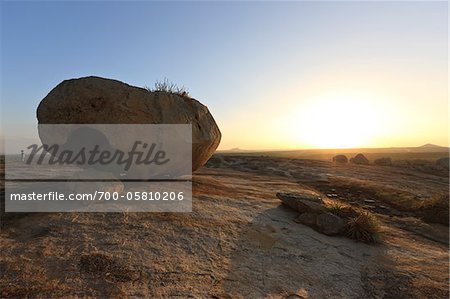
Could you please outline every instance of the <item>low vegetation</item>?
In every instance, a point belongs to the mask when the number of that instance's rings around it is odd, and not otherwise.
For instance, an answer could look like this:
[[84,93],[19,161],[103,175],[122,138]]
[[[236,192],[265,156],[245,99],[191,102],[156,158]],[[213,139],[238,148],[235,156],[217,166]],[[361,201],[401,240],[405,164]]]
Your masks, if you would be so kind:
[[379,241],[380,230],[378,222],[374,216],[368,212],[361,212],[358,216],[351,219],[347,222],[347,235],[349,238],[367,243],[374,243]]
[[335,202],[327,206],[328,210],[332,213],[338,216],[340,216],[341,213],[344,207],[344,205],[338,202]]
[[180,87],[176,84],[170,81],[166,78],[165,77],[163,81],[158,81],[154,84],[154,88],[150,88],[146,86],[145,89],[151,92],[164,92],[177,95],[183,97],[190,97],[189,95],[189,91],[183,86]]
[[327,205],[327,209],[332,213],[340,217],[345,218],[352,218],[357,216],[360,212],[359,210],[349,205],[339,202],[334,202],[331,204]]
[[327,209],[332,213],[346,220],[347,224],[345,230],[345,234],[350,238],[360,242],[369,243],[375,243],[380,241],[380,230],[378,222],[375,216],[369,212],[361,210],[345,204],[337,202],[327,205]]
[[381,184],[377,182],[365,179],[345,177],[334,177],[329,180],[335,188],[339,188],[343,190],[350,190],[355,193],[365,194],[365,198],[371,198],[375,199],[381,203],[386,204],[400,211],[411,212],[417,211],[417,200],[415,194],[407,190],[392,187],[386,184]]

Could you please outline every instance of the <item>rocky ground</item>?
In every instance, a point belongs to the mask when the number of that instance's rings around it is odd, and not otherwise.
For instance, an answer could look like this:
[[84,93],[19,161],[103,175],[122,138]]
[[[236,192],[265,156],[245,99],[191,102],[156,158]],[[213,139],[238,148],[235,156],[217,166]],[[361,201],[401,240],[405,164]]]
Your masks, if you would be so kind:
[[[218,155],[193,176],[193,213],[44,213],[3,215],[0,237],[2,254],[0,260],[1,272],[0,289],[2,298],[73,298],[84,297],[141,298],[146,297],[215,298],[449,298],[448,226],[422,222],[418,203],[426,202],[437,194],[448,192],[449,185],[448,176],[429,174],[402,168],[376,166],[338,165],[325,161],[299,160],[265,157],[250,157]],[[298,192],[306,189],[319,191],[324,198],[342,202],[373,212],[379,219],[382,231],[381,243],[372,246],[341,237],[332,237],[321,234],[295,221],[298,213],[280,204],[275,192]]]

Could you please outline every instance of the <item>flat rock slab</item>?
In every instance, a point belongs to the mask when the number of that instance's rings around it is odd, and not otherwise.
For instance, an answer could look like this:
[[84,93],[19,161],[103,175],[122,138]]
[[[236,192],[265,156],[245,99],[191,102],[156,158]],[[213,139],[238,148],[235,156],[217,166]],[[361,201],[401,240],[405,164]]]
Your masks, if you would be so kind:
[[304,190],[304,191],[293,193],[289,193],[279,192],[275,195],[286,205],[301,213],[311,212],[314,213],[321,213],[326,211],[326,209],[321,198],[319,194],[309,190]]

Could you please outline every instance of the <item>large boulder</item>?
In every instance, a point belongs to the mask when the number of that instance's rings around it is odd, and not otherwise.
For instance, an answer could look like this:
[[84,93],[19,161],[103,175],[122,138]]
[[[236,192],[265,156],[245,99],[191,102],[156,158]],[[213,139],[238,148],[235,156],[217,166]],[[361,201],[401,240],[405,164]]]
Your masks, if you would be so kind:
[[[105,176],[105,173],[100,174],[94,169],[90,169],[83,172],[79,172],[74,174],[71,178],[72,180],[67,182],[66,185],[67,190],[73,191],[74,193],[81,194],[88,193],[93,194],[98,191],[102,192],[111,193],[111,194],[116,192],[119,193],[123,192],[124,188],[124,184],[119,180],[112,175]],[[100,176],[103,180],[97,180]]]
[[[160,91],[152,92],[142,88],[131,86],[120,81],[96,77],[85,77],[77,79],[65,80],[54,88],[41,102],[37,110],[37,116],[39,124],[192,124],[192,170],[194,171],[205,164],[219,145],[221,137],[220,131],[208,108],[195,99],[182,95]],[[52,143],[47,140],[43,140],[44,143]]]
[[359,153],[354,157],[350,159],[350,162],[354,164],[367,165],[369,164],[369,161],[363,154]]

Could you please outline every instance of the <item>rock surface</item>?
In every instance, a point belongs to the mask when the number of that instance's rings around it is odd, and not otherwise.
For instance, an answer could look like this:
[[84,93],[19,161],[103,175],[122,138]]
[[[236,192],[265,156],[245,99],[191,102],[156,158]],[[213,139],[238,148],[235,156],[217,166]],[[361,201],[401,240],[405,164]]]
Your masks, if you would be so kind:
[[[195,99],[164,92],[150,92],[145,89],[132,86],[119,81],[97,77],[86,77],[77,79],[65,80],[54,88],[41,102],[37,110],[37,116],[39,124],[192,124],[192,169],[196,170],[206,163],[220,143],[221,135],[220,131],[208,108]],[[49,141],[43,139],[44,143]]]
[[374,160],[374,164],[382,166],[391,166],[392,164],[392,159],[389,157],[382,157],[384,158],[379,158]]
[[333,163],[334,162],[339,163],[348,163],[348,158],[344,155],[337,155],[332,158]]
[[[302,193],[304,189],[319,186],[317,190],[323,193],[323,181],[311,181],[333,171],[333,175],[359,179],[360,185],[369,181],[383,187],[389,184],[394,187],[391,199],[397,200],[396,194],[405,188],[414,195],[448,191],[448,179],[402,168],[378,167],[336,167],[330,162],[229,155],[223,157],[224,163],[215,168],[202,167],[193,177],[193,213],[32,213],[27,216],[21,215],[4,220],[0,235],[2,278],[0,282],[1,297],[22,298],[26,295],[30,298],[68,298],[90,298],[308,298],[448,298],[448,242],[439,243],[428,238],[438,232],[448,237],[448,226],[428,225],[412,217],[389,217],[386,211],[381,211],[380,220],[383,227],[383,244],[374,246],[339,237],[329,237],[293,221],[299,216],[296,211],[283,207],[274,195],[274,190]],[[428,231],[426,235],[410,229],[419,221]],[[349,190],[355,198],[362,197],[356,184]],[[286,176],[274,175],[268,167],[286,171]],[[249,171],[245,164],[259,165],[261,172]],[[326,188],[339,188],[331,178]],[[100,267],[89,267],[89,262],[94,262]],[[289,170],[297,173],[297,177],[291,176]]]
[[369,163],[369,161],[363,154],[359,153],[354,157],[350,159],[350,162],[355,164],[364,165],[368,165]]

